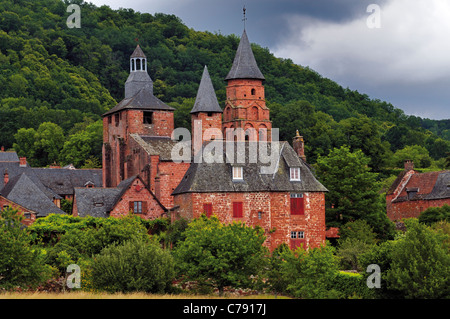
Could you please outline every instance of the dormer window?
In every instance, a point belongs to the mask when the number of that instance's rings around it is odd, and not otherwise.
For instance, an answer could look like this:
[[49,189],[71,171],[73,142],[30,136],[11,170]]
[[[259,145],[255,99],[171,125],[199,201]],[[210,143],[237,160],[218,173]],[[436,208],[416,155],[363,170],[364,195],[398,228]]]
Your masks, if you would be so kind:
[[233,181],[236,181],[243,180],[243,167],[239,166],[234,166],[232,169],[232,175]]
[[294,168],[290,168],[290,181],[298,181],[302,180],[300,178],[300,168],[296,167]]

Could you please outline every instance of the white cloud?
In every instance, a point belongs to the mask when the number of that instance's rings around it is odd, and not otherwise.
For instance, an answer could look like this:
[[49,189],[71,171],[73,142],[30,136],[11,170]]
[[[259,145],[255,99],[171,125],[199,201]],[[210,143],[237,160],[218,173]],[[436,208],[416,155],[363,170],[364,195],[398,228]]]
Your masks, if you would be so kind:
[[381,82],[409,81],[411,83],[426,82],[450,77],[450,43],[448,39],[450,28],[450,1],[440,0],[393,0],[381,7],[381,29],[369,29],[366,23],[370,13],[362,12],[360,18],[340,24],[308,19],[304,21],[302,16],[294,15],[289,17],[290,32],[288,36],[280,42],[275,50],[275,55],[292,58],[296,63],[307,65],[321,73],[334,78],[347,78],[351,76],[359,80]]

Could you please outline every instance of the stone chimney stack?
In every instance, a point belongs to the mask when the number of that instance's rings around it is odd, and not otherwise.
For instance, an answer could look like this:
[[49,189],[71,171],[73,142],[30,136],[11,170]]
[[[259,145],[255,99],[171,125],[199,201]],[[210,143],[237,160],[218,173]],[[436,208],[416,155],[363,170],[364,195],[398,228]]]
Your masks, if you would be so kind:
[[297,129],[296,134],[296,135],[293,139],[293,147],[298,156],[304,161],[306,162],[306,157],[304,151],[304,142],[303,137],[299,135],[299,131]]
[[404,162],[404,166],[406,171],[414,170],[414,164],[413,160],[405,160]]
[[9,181],[9,175],[7,169],[5,169],[4,176],[4,187]]
[[21,167],[25,167],[27,166],[27,162],[26,157],[20,157],[19,160],[19,166]]

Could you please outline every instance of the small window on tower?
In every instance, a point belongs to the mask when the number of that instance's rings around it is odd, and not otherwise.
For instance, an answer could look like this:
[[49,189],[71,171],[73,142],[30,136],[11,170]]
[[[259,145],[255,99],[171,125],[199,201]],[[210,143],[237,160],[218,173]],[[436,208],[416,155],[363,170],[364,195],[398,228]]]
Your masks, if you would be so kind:
[[143,119],[143,124],[152,124],[153,120],[153,112],[144,112]]
[[208,112],[207,115],[208,117],[212,117],[213,113],[212,112]]
[[119,118],[119,114],[115,114],[115,126],[118,126],[119,124],[120,119]]
[[251,91],[251,95],[255,95],[256,94],[256,90],[253,88]]

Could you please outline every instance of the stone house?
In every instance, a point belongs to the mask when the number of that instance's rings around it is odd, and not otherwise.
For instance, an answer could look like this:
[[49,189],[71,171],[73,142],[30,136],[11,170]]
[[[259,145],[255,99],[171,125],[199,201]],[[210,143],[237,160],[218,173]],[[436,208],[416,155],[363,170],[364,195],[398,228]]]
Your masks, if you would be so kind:
[[414,170],[414,163],[409,160],[405,162],[405,169],[399,174],[397,178],[386,193],[387,215],[392,221],[399,221],[405,218],[415,218],[419,217],[420,213],[430,207],[440,207],[446,204],[450,205],[450,171],[443,171],[420,173]]

